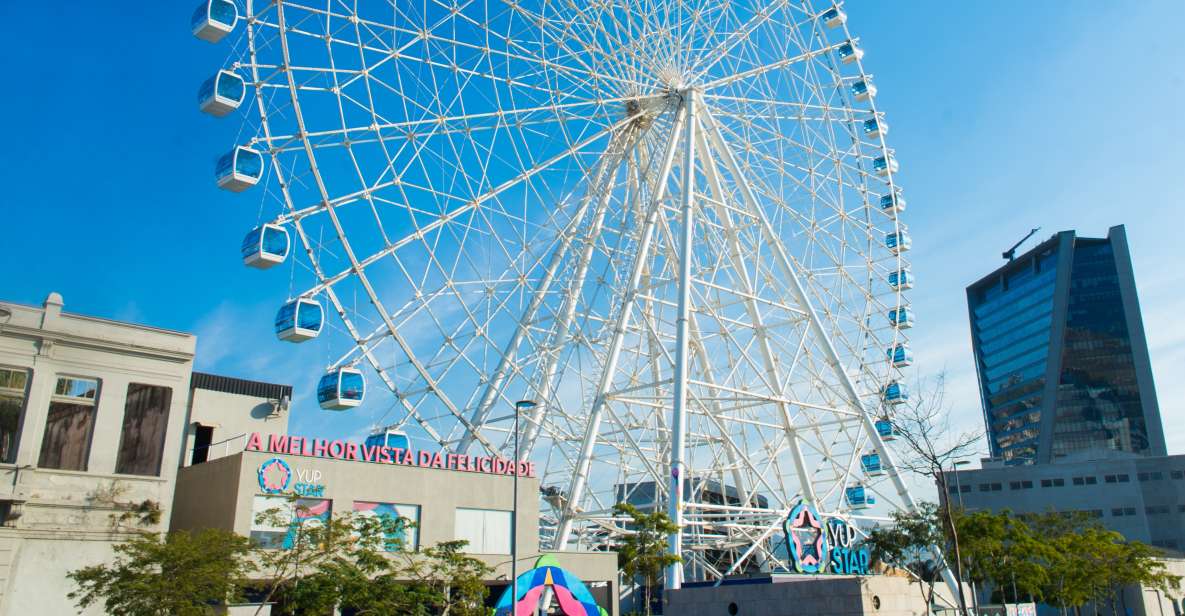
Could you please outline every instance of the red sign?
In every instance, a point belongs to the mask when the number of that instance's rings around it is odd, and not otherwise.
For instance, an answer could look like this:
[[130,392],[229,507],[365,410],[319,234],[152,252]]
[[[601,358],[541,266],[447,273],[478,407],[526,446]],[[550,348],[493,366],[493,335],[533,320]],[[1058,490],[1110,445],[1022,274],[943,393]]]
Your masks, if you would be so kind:
[[250,433],[245,450],[262,452],[396,465],[412,466],[499,475],[513,475],[517,472],[522,477],[536,477],[535,463],[527,461],[516,462],[499,456],[472,456],[440,451],[434,452],[376,445],[370,446],[352,441],[317,439],[275,434],[265,436],[258,433]]

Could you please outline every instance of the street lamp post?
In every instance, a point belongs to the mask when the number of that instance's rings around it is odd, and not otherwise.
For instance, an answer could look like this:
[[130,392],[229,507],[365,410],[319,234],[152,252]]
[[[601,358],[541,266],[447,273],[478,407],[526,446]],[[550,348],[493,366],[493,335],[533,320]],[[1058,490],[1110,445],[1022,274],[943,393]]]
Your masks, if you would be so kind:
[[[971,461],[965,460],[957,460],[953,462],[952,469],[955,481],[956,492],[958,496],[959,507],[961,512],[965,508],[959,479],[958,470],[959,467],[969,465]],[[978,599],[974,581],[969,578],[969,582],[972,593],[972,607],[976,615],[979,615],[978,604]],[[965,564],[961,561],[961,555],[956,554],[956,558],[960,558],[960,571]],[[952,528],[952,532],[958,532]]]
[[515,403],[514,423],[513,458],[514,469],[513,478],[512,515],[511,540],[511,554],[512,560],[511,564],[512,590],[511,614],[517,613],[518,589],[517,579],[518,515],[518,479],[521,468],[519,462],[520,453],[519,448],[520,418],[524,412],[527,412],[537,405],[534,400],[521,400]]

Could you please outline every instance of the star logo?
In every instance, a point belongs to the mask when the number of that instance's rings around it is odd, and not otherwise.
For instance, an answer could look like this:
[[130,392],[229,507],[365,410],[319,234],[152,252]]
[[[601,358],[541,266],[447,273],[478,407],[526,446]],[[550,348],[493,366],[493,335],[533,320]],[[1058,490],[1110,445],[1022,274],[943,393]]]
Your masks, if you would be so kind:
[[801,573],[820,573],[825,565],[826,543],[826,535],[820,518],[815,510],[805,503],[799,503],[791,511],[784,523],[784,529],[787,540],[787,546],[797,571]]
[[287,489],[292,477],[292,471],[288,464],[279,458],[272,458],[261,465],[258,470],[258,479],[259,485],[262,491],[267,494],[273,494],[280,493]]

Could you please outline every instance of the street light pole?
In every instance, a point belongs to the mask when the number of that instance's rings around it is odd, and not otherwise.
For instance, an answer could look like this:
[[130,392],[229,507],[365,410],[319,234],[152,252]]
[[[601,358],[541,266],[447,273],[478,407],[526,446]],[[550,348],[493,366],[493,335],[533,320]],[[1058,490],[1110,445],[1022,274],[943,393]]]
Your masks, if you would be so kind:
[[520,453],[519,448],[520,420],[521,415],[536,406],[536,402],[529,400],[521,400],[515,403],[513,452],[514,461],[512,509],[511,546],[511,555],[512,559],[511,566],[512,588],[511,615],[513,616],[517,611],[518,592],[517,575],[518,521],[518,480],[521,469],[519,462]]
[[[970,464],[969,460],[957,460],[953,462],[952,469],[955,481],[956,491],[959,502],[960,512],[965,509],[958,473],[958,467]],[[974,580],[968,579],[972,593],[972,605],[974,613],[978,616],[979,612],[978,607],[978,599]],[[960,559],[959,566],[960,572],[965,564],[961,560],[961,555],[956,554],[956,558]],[[952,528],[952,532],[958,532]]]

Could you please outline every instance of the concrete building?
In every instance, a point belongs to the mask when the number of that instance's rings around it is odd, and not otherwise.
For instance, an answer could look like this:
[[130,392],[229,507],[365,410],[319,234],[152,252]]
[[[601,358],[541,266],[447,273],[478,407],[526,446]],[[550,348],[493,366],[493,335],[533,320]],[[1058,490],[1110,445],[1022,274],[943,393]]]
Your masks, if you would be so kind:
[[1007,508],[1015,513],[1080,512],[1096,519],[1106,527],[1121,533],[1127,539],[1173,550],[1185,550],[1185,456],[1147,457],[1102,450],[1092,454],[1078,454],[1078,459],[1053,464],[1018,467],[1005,465],[999,460],[983,460],[981,469],[960,471],[948,475],[950,499],[967,509],[997,511]]
[[[319,517],[341,512],[388,511],[415,522],[418,527],[403,539],[413,549],[455,539],[468,540],[470,554],[495,569],[489,583],[491,607],[510,581],[514,477],[504,473],[484,472],[483,467],[496,470],[489,458],[468,458],[440,452],[414,451],[397,453],[385,462],[377,453],[368,457],[365,446],[352,442],[289,439],[278,435],[260,435],[256,442],[248,435],[226,456],[218,446],[211,448],[209,461],[184,468],[179,472],[173,529],[222,528],[253,538],[259,544],[282,546],[288,527],[274,528],[258,522],[259,513],[288,506],[286,492],[308,495],[298,503]],[[552,554],[562,567],[584,580],[598,603],[614,616],[618,613],[617,561],[615,552],[542,552],[539,547],[539,483],[535,477],[519,476],[517,555],[520,573],[530,569],[542,553]],[[290,485],[268,484],[266,477],[275,467]]]
[[[288,436],[290,386],[192,372],[196,338],[189,334],[65,313],[61,296],[52,293],[41,308],[0,303],[0,598],[0,616],[79,613],[66,595],[75,588],[66,573],[112,560],[114,546],[136,533],[208,527],[230,529],[280,550],[290,527],[264,528],[255,519],[262,507],[284,506],[293,491],[320,516],[346,511],[396,514],[419,522],[411,546],[422,547],[453,539],[468,539],[473,554],[493,567],[491,601],[509,581],[513,469],[534,470],[499,459],[451,455],[446,452],[385,451],[362,444]],[[618,597],[615,553],[556,553],[560,566],[584,579],[601,605],[616,616]],[[519,476],[517,544],[522,572],[539,558],[539,482],[532,477]],[[86,616],[104,613],[93,607]]]
[[[991,456],[980,463],[983,468],[947,473],[948,497],[968,510],[1010,510],[1016,513],[1079,512],[1127,538],[1163,548],[1171,570],[1185,570],[1179,550],[1185,549],[1185,456],[1168,456],[1124,227],[1116,226],[1103,238],[1083,238],[1070,231],[1060,232],[967,288],[972,338]],[[1179,613],[1181,606],[1141,588],[1122,591],[1135,616]]]
[[884,575],[866,576],[767,575],[727,580],[719,586],[690,584],[679,590],[669,591],[665,613],[683,616],[795,616],[803,614],[825,614],[831,616],[926,616],[930,611],[923,600],[917,585],[905,577]]
[[991,455],[1009,465],[1049,463],[1078,452],[1106,449],[1149,456],[1167,455],[1124,226],[1115,226],[1102,239],[1078,237],[1073,230],[1060,232],[966,288],[973,344]]
[[66,595],[73,587],[66,577],[67,571],[110,560],[112,546],[137,531],[161,531],[169,526],[195,346],[193,335],[65,313],[61,296],[53,292],[40,307],[0,303],[0,516],[0,615],[77,614]]

